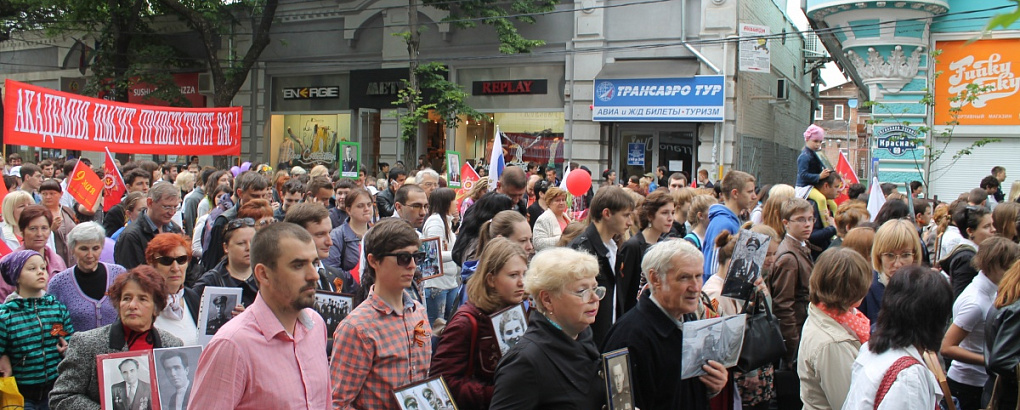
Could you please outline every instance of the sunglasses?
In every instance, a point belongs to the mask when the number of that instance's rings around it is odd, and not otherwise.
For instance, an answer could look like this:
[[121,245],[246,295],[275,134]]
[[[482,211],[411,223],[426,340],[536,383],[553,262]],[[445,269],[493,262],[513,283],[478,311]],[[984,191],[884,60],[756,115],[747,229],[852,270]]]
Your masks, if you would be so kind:
[[188,255],[184,255],[176,258],[168,256],[162,256],[157,258],[156,260],[160,265],[167,266],[171,266],[176,261],[178,265],[183,265],[187,263],[189,259]]
[[244,227],[254,227],[256,223],[253,218],[238,218],[231,221],[225,226],[224,230],[224,234],[233,230],[238,229]]
[[416,265],[419,265],[423,263],[426,257],[426,252],[398,252],[396,253],[385,253],[380,255],[381,258],[392,256],[396,257],[397,264],[405,267],[409,265],[412,259],[413,259]]

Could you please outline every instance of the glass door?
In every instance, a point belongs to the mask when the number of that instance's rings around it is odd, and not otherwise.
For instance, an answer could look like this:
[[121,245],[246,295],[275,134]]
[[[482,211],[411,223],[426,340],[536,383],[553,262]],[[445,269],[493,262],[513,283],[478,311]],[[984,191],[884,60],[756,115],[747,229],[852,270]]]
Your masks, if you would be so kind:
[[357,134],[355,141],[361,143],[361,160],[363,165],[367,170],[369,175],[376,175],[379,171],[377,165],[379,161],[380,133],[380,115],[379,110],[373,109],[358,109]]
[[657,165],[662,166],[666,166],[668,170],[667,175],[677,172],[686,172],[689,178],[693,175],[694,167],[694,149],[693,145],[694,131],[660,131],[658,134],[658,154]]
[[655,145],[655,132],[642,130],[621,130],[621,134],[619,149],[619,182],[625,186],[630,176],[635,175],[642,176],[646,173],[651,172],[655,160],[654,156],[655,152],[653,149]]

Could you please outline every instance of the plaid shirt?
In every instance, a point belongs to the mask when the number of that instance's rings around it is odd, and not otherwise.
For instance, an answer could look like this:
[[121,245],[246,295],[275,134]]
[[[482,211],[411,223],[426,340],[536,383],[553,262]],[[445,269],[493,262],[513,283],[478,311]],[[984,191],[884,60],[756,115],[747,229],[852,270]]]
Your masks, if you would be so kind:
[[432,346],[431,342],[432,332],[423,306],[409,297],[406,291],[403,295],[403,309],[399,312],[389,306],[373,292],[366,302],[358,306],[336,329],[330,366],[333,409],[389,409],[400,410],[393,392],[398,387],[427,378],[431,359]]

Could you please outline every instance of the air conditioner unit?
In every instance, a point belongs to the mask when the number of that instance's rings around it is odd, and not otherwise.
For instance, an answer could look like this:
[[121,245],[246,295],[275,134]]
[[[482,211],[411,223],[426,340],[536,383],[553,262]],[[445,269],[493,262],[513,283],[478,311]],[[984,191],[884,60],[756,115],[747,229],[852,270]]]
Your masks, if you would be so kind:
[[789,84],[788,80],[784,78],[777,79],[777,85],[775,95],[776,100],[784,101],[789,99]]
[[198,90],[200,94],[207,95],[214,95],[215,93],[213,81],[211,73],[198,73]]

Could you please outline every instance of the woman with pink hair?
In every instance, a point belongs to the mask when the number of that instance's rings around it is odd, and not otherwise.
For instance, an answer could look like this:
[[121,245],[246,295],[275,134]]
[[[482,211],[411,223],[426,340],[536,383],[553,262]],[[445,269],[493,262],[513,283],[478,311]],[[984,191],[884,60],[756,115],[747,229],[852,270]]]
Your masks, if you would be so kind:
[[821,160],[817,153],[820,149],[825,136],[824,129],[812,123],[806,130],[803,135],[805,140],[805,146],[797,160],[798,170],[796,187],[812,186],[822,179],[826,178],[833,170],[825,169]]

